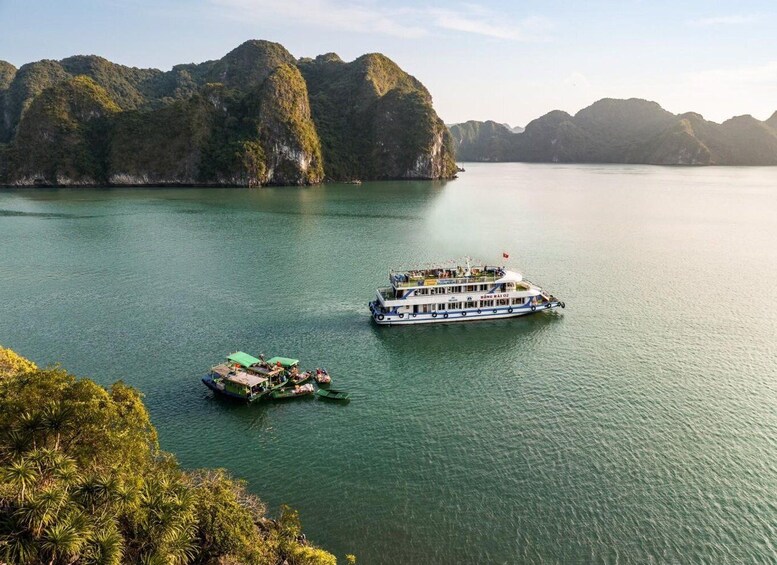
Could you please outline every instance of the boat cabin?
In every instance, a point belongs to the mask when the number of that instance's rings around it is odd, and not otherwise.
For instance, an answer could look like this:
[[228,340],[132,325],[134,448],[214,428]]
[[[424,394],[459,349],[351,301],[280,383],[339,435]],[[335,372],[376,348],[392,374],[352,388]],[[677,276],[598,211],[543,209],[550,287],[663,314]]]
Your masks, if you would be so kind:
[[220,364],[212,368],[212,374],[219,380],[224,392],[230,395],[252,399],[267,392],[269,385],[269,378],[224,364]]

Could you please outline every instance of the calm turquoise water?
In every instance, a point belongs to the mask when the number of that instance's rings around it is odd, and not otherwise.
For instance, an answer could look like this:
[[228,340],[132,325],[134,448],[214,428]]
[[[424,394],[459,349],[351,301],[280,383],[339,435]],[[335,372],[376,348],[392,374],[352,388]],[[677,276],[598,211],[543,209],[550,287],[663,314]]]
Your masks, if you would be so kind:
[[[243,477],[274,508],[285,502],[299,509],[310,538],[338,554],[357,553],[360,563],[536,563],[607,562],[756,563],[777,559],[777,168],[666,168],[633,166],[469,165],[459,180],[447,183],[395,183],[252,190],[77,190],[0,192],[0,342],[41,363],[60,361],[68,369],[106,384],[121,378],[142,390],[163,444],[187,466],[223,466]],[[470,255],[494,262],[504,249],[511,252],[511,264],[567,302],[567,310],[519,319],[432,327],[376,328],[365,307],[391,266]],[[348,407],[307,401],[246,407],[215,400],[198,379],[209,365],[233,350],[298,356],[307,367],[326,366],[354,399]]]

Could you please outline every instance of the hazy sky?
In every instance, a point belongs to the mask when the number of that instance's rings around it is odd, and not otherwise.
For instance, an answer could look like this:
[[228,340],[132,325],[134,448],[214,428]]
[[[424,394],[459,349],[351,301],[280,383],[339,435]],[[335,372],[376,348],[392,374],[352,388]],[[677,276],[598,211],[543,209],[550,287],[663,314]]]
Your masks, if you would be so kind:
[[347,61],[367,52],[383,52],[424,83],[432,93],[438,113],[448,123],[474,119],[489,119],[521,125],[551,110],[562,109],[572,113],[602,97],[637,97],[655,100],[672,112],[696,111],[717,122],[746,112],[764,120],[777,110],[777,3],[773,1],[669,1],[657,0],[511,2],[499,0],[467,2],[446,1],[308,0],[0,0],[0,58],[17,65],[44,58],[58,59],[74,54],[98,54],[127,65],[168,69],[174,64],[219,58],[246,39],[259,38],[281,42],[298,58],[334,51]]

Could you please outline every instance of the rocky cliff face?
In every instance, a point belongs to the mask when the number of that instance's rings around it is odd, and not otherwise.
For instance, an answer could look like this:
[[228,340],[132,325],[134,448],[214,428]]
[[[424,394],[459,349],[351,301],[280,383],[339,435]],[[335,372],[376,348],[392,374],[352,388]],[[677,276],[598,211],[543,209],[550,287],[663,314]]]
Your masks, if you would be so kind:
[[262,85],[258,93],[259,105],[258,115],[255,123],[256,133],[261,142],[264,152],[268,156],[266,172],[262,180],[262,184],[313,184],[322,182],[324,178],[324,170],[320,142],[311,115],[306,84],[299,70],[293,65],[286,63],[274,69]]
[[119,109],[104,90],[88,77],[79,76],[45,90],[32,101],[18,127],[15,142],[10,151],[9,167],[10,183],[17,186],[29,186],[39,184],[55,186],[95,185],[105,178],[103,150],[107,143],[108,121]]
[[[217,61],[175,66],[170,72],[125,67],[96,56],[77,56],[58,61],[39,61],[18,69],[0,62],[0,182],[6,184],[97,184],[148,185],[159,184],[255,186],[265,184],[313,184],[328,179],[449,178],[456,173],[450,134],[434,112],[430,96],[423,85],[384,56],[372,53],[347,64],[334,54],[298,61],[281,45],[265,41],[247,41]],[[67,138],[49,163],[41,152],[29,159],[25,152],[38,141],[46,142],[60,125],[67,130],[65,114],[31,111],[37,103],[62,96],[62,84],[74,88],[74,79],[82,90],[86,80],[98,99],[106,104],[103,112],[77,118],[79,136],[101,136],[101,144]],[[89,168],[74,166],[89,161]]]
[[[434,111],[430,95],[420,82],[403,71],[387,57],[379,54],[367,54],[350,63],[345,63],[336,54],[327,54],[312,60],[300,61],[300,69],[308,84],[313,118],[321,138],[326,174],[334,178],[375,178],[379,179],[400,178],[449,178],[455,176],[456,167],[450,134]],[[340,100],[349,100],[343,105]]]
[[777,165],[777,112],[767,121],[761,122],[749,116],[740,116],[719,124],[705,120],[698,114],[691,113],[676,115],[666,111],[654,102],[636,99],[623,100],[603,99],[571,116],[565,112],[553,111],[529,123],[523,133],[513,134],[506,128],[500,129],[491,122],[469,122],[450,127],[455,143],[461,148],[459,156],[462,160],[491,161],[637,163],[671,165]]

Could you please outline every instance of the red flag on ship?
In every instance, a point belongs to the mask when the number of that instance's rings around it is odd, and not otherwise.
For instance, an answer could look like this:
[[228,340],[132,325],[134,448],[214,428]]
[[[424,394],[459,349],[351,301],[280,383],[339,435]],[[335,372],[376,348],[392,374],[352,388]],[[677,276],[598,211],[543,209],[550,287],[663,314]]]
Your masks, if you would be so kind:
[[507,252],[503,252],[502,255],[505,260],[509,259],[509,254]]

